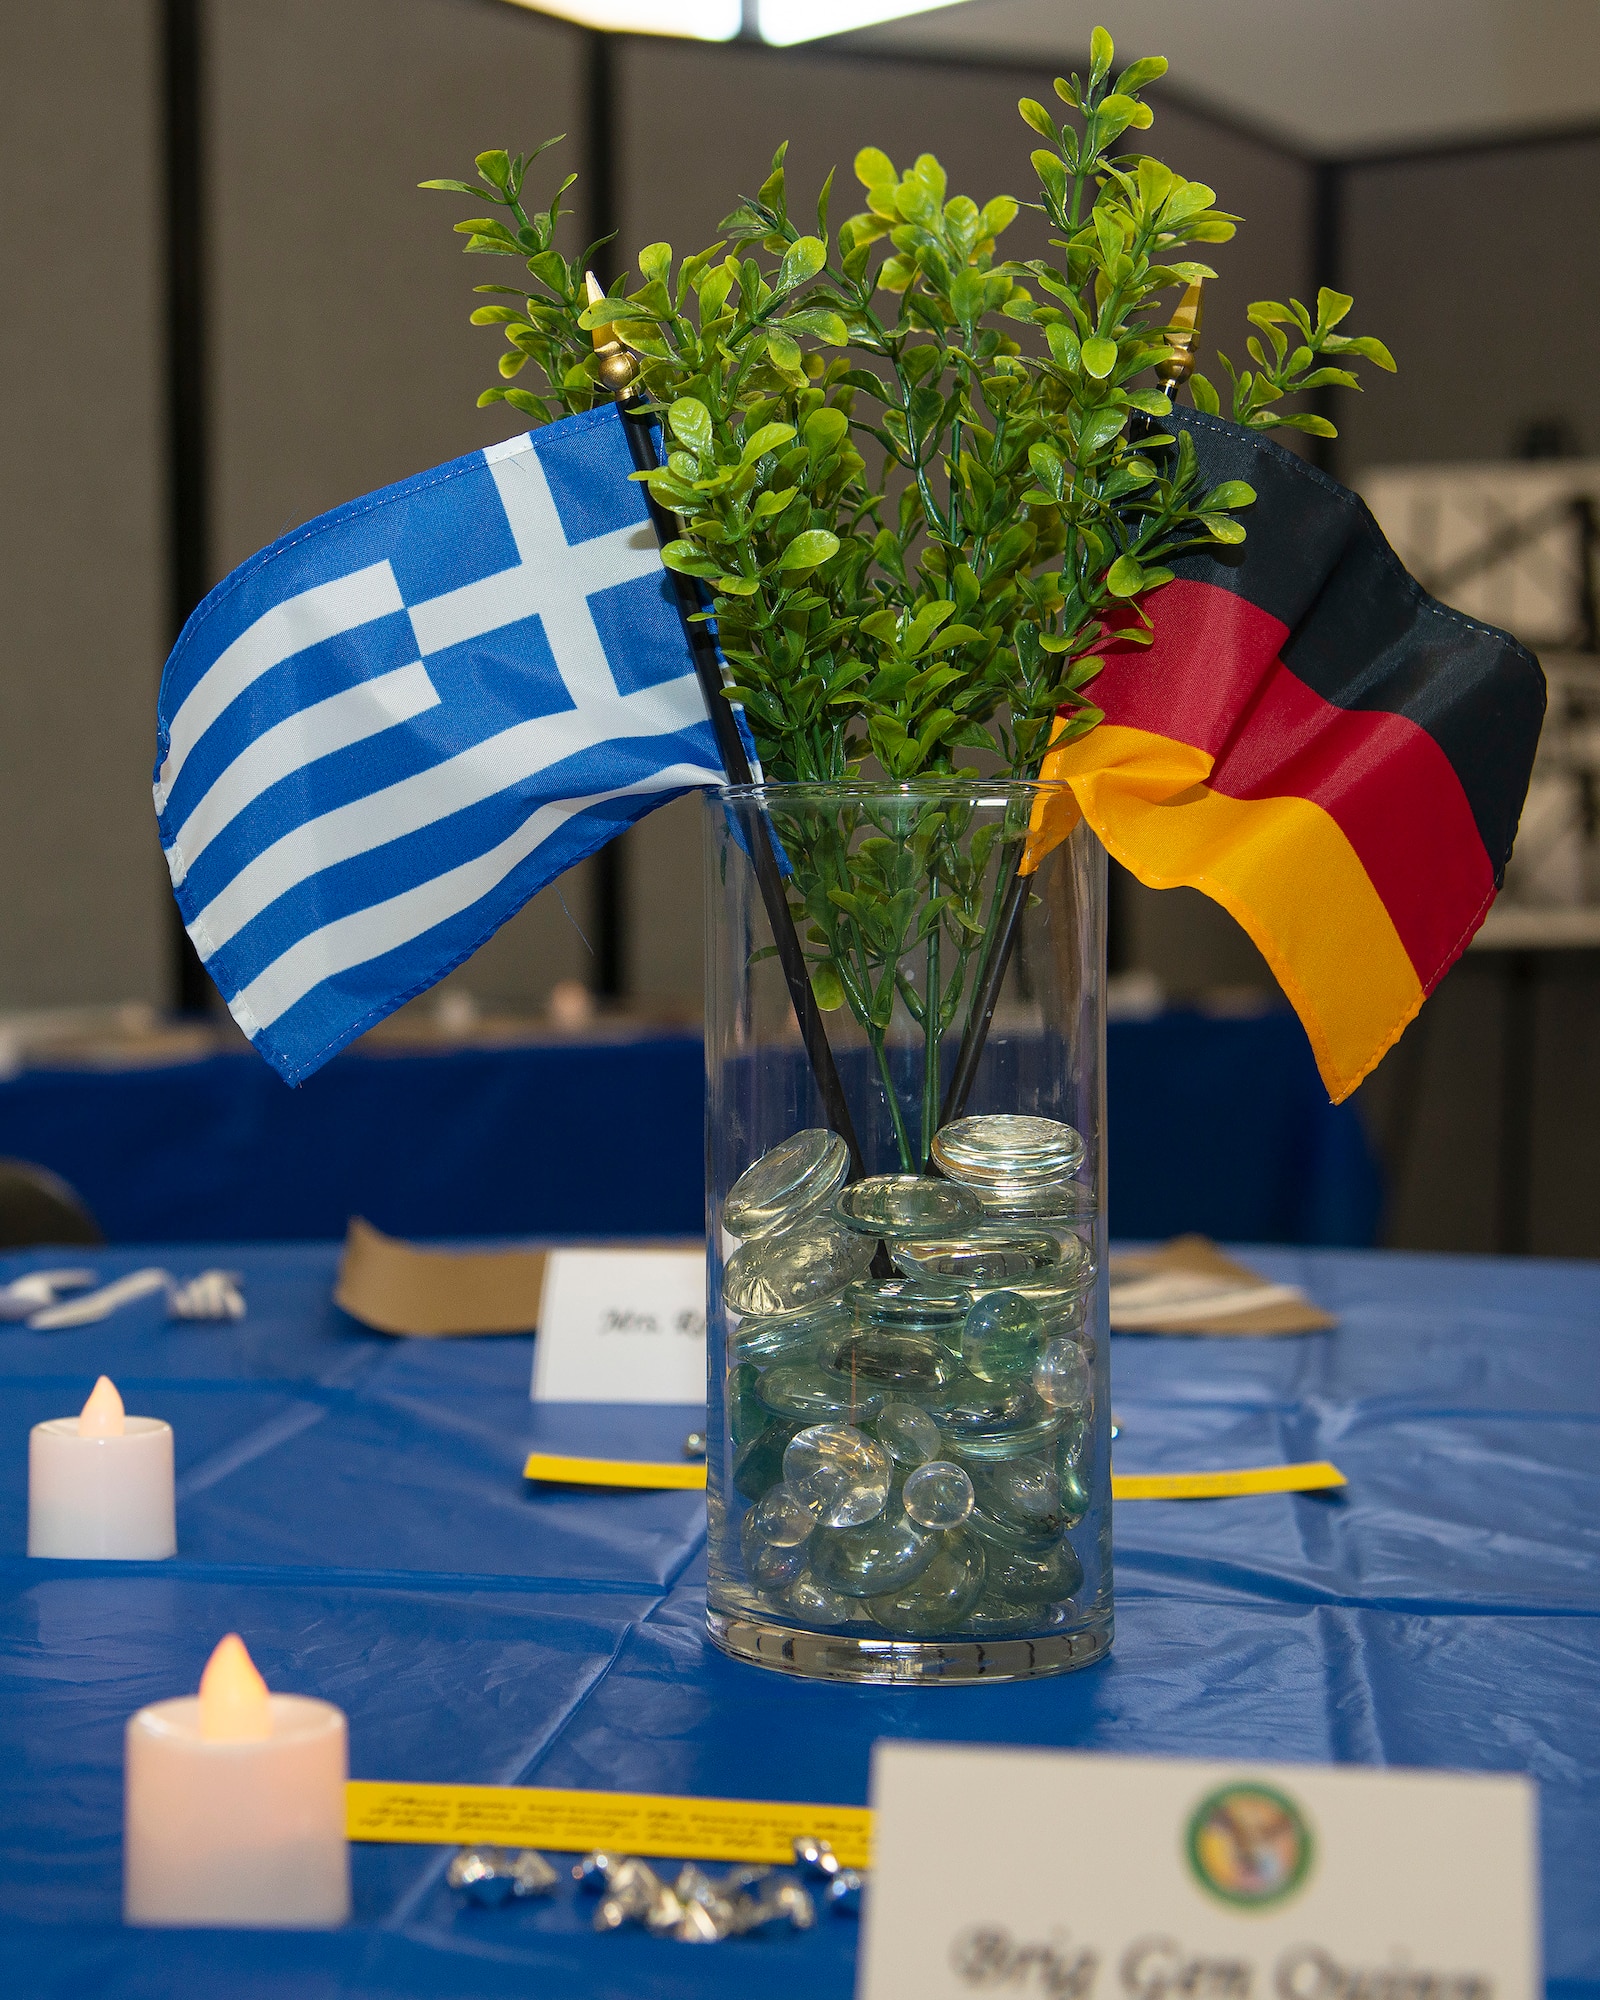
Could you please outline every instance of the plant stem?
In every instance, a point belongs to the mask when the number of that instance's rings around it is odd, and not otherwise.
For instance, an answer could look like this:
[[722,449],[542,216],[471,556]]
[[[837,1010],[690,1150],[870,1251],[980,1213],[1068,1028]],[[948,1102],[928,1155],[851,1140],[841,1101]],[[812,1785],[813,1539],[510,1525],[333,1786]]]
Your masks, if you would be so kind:
[[915,1156],[901,1110],[887,1057],[884,1032],[869,1025],[868,1037],[873,1050],[886,1100],[891,1115],[901,1162],[901,1170],[908,1174],[916,1171]]
[[[941,924],[937,921],[930,930],[927,945],[927,967],[924,1006],[924,1069],[920,1171],[927,1173],[931,1156],[931,1141],[936,1131],[939,1108],[939,1084],[941,1028],[940,943]],[[929,900],[935,900],[939,892],[938,876],[935,870],[929,877]]]

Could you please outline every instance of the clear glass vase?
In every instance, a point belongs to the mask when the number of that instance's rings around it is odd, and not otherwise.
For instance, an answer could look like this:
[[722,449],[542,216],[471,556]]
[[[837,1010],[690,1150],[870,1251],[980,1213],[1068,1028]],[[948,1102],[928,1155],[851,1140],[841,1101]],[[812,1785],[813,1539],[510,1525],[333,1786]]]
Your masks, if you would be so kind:
[[997,1679],[1068,1670],[1101,1657],[1113,1637],[1104,1214],[1104,853],[1065,797],[1042,785],[941,781],[759,786],[707,795],[708,1623],[713,1642],[732,1655],[799,1675],[874,1682]]

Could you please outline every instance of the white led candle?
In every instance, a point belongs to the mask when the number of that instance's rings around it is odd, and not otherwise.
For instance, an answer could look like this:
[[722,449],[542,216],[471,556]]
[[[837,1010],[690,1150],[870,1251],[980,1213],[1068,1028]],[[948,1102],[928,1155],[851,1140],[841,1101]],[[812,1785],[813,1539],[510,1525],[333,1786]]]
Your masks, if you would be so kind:
[[173,1470],[173,1435],[169,1425],[158,1419],[126,1415],[119,1392],[107,1377],[101,1375],[79,1416],[52,1419],[32,1427],[29,1443],[28,1555],[49,1558],[147,1560],[171,1557],[176,1551]]
[[127,1923],[162,1926],[332,1928],[347,1920],[350,1898],[345,1809],[347,1733],[343,1712],[325,1701],[268,1692],[241,1639],[232,1633],[219,1642],[202,1676],[199,1695],[157,1703],[134,1714],[126,1729],[124,1911]]

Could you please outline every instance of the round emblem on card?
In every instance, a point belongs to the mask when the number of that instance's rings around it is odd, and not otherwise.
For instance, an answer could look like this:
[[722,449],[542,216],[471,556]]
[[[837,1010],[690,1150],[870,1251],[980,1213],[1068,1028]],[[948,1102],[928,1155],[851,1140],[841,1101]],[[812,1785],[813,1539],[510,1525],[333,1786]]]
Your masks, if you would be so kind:
[[1304,1884],[1314,1855],[1311,1830],[1299,1807],[1281,1791],[1253,1782],[1237,1782],[1207,1795],[1196,1807],[1186,1827],[1185,1850],[1191,1870],[1202,1887],[1230,1905],[1245,1908],[1264,1908],[1284,1902]]

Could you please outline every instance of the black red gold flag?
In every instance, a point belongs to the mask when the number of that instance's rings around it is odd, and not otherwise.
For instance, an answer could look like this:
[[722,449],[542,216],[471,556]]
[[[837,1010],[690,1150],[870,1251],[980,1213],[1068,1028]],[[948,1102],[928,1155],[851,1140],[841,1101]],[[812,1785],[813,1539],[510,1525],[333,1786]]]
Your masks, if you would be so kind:
[[1049,844],[1082,811],[1112,854],[1150,887],[1195,886],[1230,910],[1264,954],[1305,1025],[1331,1097],[1346,1097],[1392,1045],[1478,929],[1505,875],[1544,713],[1545,683],[1537,660],[1510,636],[1433,600],[1403,568],[1359,497],[1271,441],[1217,418],[1185,409],[1170,420],[1194,439],[1204,487],[1242,478],[1256,490],[1244,544],[1178,557],[1173,579],[1145,600],[1155,637],[1148,647],[1112,642],[1088,691],[1106,717],[1091,733],[1049,751],[1043,776],[1067,782],[1073,802],[1049,814],[1039,832]]

